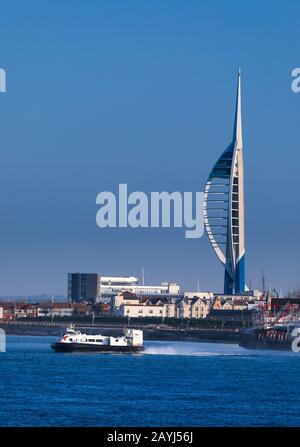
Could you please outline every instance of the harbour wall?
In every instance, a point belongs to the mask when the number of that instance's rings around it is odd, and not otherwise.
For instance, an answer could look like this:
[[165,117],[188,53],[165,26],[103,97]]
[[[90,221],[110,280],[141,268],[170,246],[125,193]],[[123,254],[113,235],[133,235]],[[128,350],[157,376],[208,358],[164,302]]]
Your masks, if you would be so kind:
[[[125,327],[129,327],[143,329],[145,340],[194,341],[213,341],[239,343],[239,329],[225,329],[209,327],[201,328],[184,328],[148,325],[128,325]],[[6,334],[17,335],[61,336],[64,332],[67,326],[65,323],[33,322],[19,322],[7,322],[3,324],[0,323],[0,327],[4,329]],[[103,324],[91,325],[84,324],[75,326],[80,330],[84,330],[88,333],[105,332],[106,335],[117,336],[121,335],[124,327],[122,324],[112,324],[106,325]]]

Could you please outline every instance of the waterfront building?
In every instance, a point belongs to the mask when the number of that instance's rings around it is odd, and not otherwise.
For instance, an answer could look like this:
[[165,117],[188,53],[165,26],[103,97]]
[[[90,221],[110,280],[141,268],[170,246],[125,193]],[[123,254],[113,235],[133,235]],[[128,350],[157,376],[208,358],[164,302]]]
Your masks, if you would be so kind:
[[[181,299],[177,297],[165,295],[159,296],[136,295],[126,291],[118,294],[112,301],[112,313],[116,316],[128,316],[132,317],[135,315],[140,317],[151,316],[161,316],[171,318],[176,317],[176,300]],[[135,308],[129,307],[127,306],[135,306]],[[160,309],[164,309],[161,314]]]
[[14,305],[14,314],[15,318],[23,318],[27,317],[26,306],[23,306],[22,303],[19,303]]
[[145,317],[165,317],[164,306],[164,305],[139,304],[138,304],[122,304],[119,309],[118,312],[118,316],[126,317],[130,318]]
[[159,285],[140,285],[137,283],[131,284],[119,284],[115,283],[107,284],[101,284],[101,300],[112,300],[118,293],[127,291],[134,294],[143,295],[164,295],[162,294],[176,295],[180,293],[180,287],[177,283],[172,283],[164,282]]
[[3,310],[2,318],[7,321],[8,321],[20,318],[24,318],[28,316],[31,317],[35,317],[37,316],[35,307],[33,305],[22,302],[13,302],[9,301],[11,302],[1,302],[1,307]]
[[100,276],[96,273],[68,273],[68,302],[90,302],[94,303],[99,301],[101,297]]
[[258,294],[256,290],[254,291],[250,291],[244,294],[235,294],[231,295],[219,294],[215,294],[212,305],[212,310],[247,310],[245,309],[252,310],[257,309],[264,305],[264,301],[262,293]]
[[123,292],[121,292],[114,296],[112,300],[112,306],[113,312],[114,314],[118,313],[119,309],[122,304],[138,304],[140,303],[140,299],[137,295],[127,291]]
[[181,319],[188,318],[206,318],[209,312],[210,307],[209,300],[203,299],[205,298],[195,297],[191,298],[185,297],[178,302],[176,306],[176,317]]
[[210,242],[218,258],[224,266],[225,270],[224,285],[224,294],[242,293],[246,290],[245,279],[245,233],[244,210],[244,177],[243,154],[242,128],[241,105],[241,75],[239,70],[238,77],[236,107],[232,141],[225,150],[214,166],[208,178],[204,191],[204,196],[203,211],[205,228]]
[[91,304],[77,303],[76,302],[72,303],[60,303],[44,302],[36,305],[37,317],[62,317],[85,316],[90,316],[93,312],[93,308]]
[[101,276],[100,281],[100,283],[102,288],[108,287],[129,286],[134,286],[138,285],[138,278],[133,276]]
[[42,303],[38,306],[37,311],[37,316],[40,317],[72,317],[73,315],[73,307],[71,304],[65,303]]

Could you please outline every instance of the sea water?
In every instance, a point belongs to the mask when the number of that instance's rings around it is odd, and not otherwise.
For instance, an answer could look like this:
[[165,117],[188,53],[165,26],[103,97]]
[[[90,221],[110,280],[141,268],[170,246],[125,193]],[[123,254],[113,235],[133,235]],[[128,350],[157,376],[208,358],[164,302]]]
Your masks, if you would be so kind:
[[300,353],[251,350],[244,349],[235,344],[145,341],[145,352],[141,354],[60,353],[52,352],[50,345],[57,337],[29,336],[7,336],[7,352],[0,354],[0,426],[204,426],[300,426]]

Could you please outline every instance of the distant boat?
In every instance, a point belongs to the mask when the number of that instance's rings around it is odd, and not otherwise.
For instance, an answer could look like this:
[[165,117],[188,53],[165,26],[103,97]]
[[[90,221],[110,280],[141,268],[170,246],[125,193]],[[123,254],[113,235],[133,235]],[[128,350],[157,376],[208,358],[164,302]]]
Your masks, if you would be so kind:
[[91,335],[83,333],[79,330],[75,330],[75,328],[72,324],[66,331],[61,339],[57,342],[51,345],[52,349],[58,352],[88,351],[109,352],[113,352],[136,353],[144,350],[143,341],[143,331],[134,329],[124,329],[124,335],[119,337],[104,336],[99,334],[95,335]]

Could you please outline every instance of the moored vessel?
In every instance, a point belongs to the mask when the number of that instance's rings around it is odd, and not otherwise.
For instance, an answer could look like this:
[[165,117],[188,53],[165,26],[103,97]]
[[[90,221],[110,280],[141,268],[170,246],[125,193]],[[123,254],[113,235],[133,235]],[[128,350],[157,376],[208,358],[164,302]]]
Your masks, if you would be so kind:
[[297,345],[300,341],[299,335],[300,333],[300,328],[293,326],[278,326],[274,327],[266,327],[254,328],[242,329],[240,337],[239,345],[246,348],[255,349],[260,349],[283,350],[298,352],[300,351],[300,347]]
[[241,331],[239,344],[243,347],[260,349],[285,350],[296,352],[300,352],[300,313],[299,302],[292,299],[275,298],[271,300],[267,299],[267,303],[259,308],[253,315],[253,326],[250,328],[245,328]]
[[59,352],[88,351],[129,353],[136,353],[144,350],[143,341],[143,331],[135,329],[124,329],[124,333],[123,336],[117,337],[108,336],[97,334],[87,334],[75,329],[75,326],[69,326],[61,339],[51,345],[52,349]]

